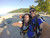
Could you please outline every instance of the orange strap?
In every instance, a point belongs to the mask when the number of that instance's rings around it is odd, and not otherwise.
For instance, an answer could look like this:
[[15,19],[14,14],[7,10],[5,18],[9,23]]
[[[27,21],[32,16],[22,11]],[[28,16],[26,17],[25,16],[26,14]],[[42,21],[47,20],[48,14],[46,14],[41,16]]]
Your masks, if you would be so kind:
[[36,30],[35,26],[34,29],[35,30]]

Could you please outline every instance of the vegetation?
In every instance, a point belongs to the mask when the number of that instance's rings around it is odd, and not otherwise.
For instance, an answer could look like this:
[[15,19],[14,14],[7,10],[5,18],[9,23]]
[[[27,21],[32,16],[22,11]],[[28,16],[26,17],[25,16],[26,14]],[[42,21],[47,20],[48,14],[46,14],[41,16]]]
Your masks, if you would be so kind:
[[50,11],[50,0],[36,0],[35,2],[37,3],[38,1],[38,5],[36,7],[37,12],[38,11],[42,11],[46,12],[46,10],[49,14],[50,13],[49,9]]
[[24,13],[29,12],[29,9],[27,8],[20,8],[22,9],[17,9],[10,12],[8,13],[14,13],[23,12]]
[[36,4],[38,1],[38,5],[36,6],[32,5],[31,7],[30,5],[29,8],[20,8],[22,9],[17,9],[13,11],[12,11],[8,13],[20,12],[25,12],[23,13],[29,12],[29,9],[30,8],[34,8],[35,8],[37,12],[42,12],[40,11],[48,12],[50,15],[50,0],[36,0],[35,2]]

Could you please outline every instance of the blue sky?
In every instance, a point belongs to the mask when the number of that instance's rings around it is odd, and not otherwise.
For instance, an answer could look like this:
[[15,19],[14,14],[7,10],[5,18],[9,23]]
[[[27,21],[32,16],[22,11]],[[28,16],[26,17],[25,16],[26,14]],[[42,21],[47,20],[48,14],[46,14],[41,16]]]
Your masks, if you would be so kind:
[[36,0],[0,0],[0,14],[3,14],[16,9],[23,8],[29,8],[30,5],[32,5],[36,6],[38,3],[33,2]]

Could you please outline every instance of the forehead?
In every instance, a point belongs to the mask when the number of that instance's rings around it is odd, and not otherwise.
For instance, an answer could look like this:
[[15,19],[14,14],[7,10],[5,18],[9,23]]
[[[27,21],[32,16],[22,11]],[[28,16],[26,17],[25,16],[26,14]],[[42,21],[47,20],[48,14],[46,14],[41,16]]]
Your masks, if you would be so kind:
[[24,17],[29,17],[29,15],[25,15]]

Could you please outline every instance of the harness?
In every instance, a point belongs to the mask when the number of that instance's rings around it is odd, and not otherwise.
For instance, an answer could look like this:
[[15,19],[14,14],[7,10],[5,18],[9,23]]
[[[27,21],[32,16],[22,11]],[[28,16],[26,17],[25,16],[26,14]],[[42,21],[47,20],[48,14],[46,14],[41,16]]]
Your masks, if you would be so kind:
[[20,34],[23,35],[21,33],[25,34],[25,32],[26,34],[29,28],[29,25],[28,27],[25,31],[24,29],[23,31],[24,21],[22,21],[23,23],[21,24],[23,24],[21,28]]
[[[35,24],[32,23],[32,27],[33,31],[35,31],[36,35],[35,36],[36,38],[40,38],[38,37],[42,34],[40,33],[37,33],[37,27],[39,31],[40,32],[43,30],[41,29],[40,28],[40,27],[38,23],[38,17],[36,16]],[[34,24],[35,26],[34,28],[33,26]]]

